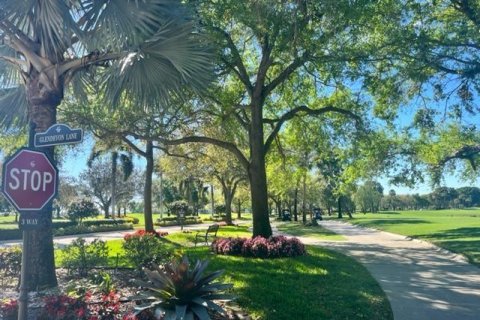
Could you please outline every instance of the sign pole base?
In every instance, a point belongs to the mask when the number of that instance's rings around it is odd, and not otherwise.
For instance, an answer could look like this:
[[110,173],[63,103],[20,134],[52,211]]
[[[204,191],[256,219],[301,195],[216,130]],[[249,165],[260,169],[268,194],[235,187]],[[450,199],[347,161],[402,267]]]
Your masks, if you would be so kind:
[[23,245],[22,250],[21,273],[21,280],[19,301],[18,316],[18,320],[27,320],[28,312],[28,297],[27,274],[27,269],[28,265],[27,261],[28,253],[28,247],[29,231],[23,231]]

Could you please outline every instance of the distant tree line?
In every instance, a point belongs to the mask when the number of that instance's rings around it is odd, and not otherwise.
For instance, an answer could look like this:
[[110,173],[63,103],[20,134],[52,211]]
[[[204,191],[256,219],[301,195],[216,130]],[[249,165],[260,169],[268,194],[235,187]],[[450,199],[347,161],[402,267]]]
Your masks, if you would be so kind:
[[392,210],[409,210],[432,209],[436,210],[453,208],[458,209],[476,207],[480,206],[480,188],[474,187],[463,187],[459,188],[441,187],[434,189],[431,193],[422,195],[417,194],[405,195],[397,195],[394,190],[390,190],[387,195],[384,195],[382,186],[377,182],[370,181],[359,187],[354,195],[356,210],[364,213]]

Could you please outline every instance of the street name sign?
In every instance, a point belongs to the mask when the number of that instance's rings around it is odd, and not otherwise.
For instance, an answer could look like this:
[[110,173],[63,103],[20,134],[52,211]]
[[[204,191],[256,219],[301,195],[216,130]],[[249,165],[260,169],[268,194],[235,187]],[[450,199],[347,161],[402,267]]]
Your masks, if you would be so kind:
[[68,125],[62,124],[54,124],[44,132],[38,133],[35,134],[34,145],[36,147],[40,147],[53,146],[57,145],[78,143],[83,141],[83,129],[71,129]]
[[19,150],[11,157],[5,161],[3,168],[2,186],[1,191],[5,196],[20,213],[41,211],[57,194],[58,182],[58,171],[45,153],[24,148]]

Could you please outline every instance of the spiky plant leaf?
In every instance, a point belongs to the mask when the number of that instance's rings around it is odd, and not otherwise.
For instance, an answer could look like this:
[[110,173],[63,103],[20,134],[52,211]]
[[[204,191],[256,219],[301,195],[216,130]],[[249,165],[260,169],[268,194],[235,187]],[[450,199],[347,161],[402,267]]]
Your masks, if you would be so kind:
[[[225,313],[223,309],[212,301],[215,297],[224,300],[231,300],[233,296],[219,294],[224,290],[232,288],[230,284],[211,283],[224,272],[219,271],[203,276],[207,263],[204,261],[197,262],[191,269],[189,259],[185,256],[179,261],[173,261],[167,264],[162,268],[157,267],[152,270],[146,270],[146,274],[150,281],[149,285],[145,286],[151,295],[164,300],[157,304],[157,309],[162,308],[166,310],[175,311],[177,318],[182,319],[190,318],[192,313],[203,319],[210,319],[205,317],[208,313],[208,309],[221,313]],[[178,317],[180,314],[184,316]]]
[[184,319],[187,311],[187,305],[176,305],[175,308],[176,314],[176,318],[179,319]]
[[200,320],[209,320],[211,319],[206,308],[195,305],[196,306],[192,306],[191,308],[193,312],[199,319]]

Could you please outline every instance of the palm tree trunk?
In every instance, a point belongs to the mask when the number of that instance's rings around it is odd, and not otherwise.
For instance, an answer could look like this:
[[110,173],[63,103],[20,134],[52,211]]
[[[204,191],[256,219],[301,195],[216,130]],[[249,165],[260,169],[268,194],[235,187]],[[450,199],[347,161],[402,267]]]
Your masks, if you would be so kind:
[[[45,226],[41,229],[26,232],[25,241],[23,245],[28,248],[29,255],[26,258],[26,265],[28,265],[25,282],[26,290],[34,290],[42,288],[49,288],[57,286],[57,280],[55,270],[53,238],[52,227],[52,203],[50,202],[40,213],[46,222]],[[27,96],[29,107],[30,135],[29,139],[33,139],[33,135],[37,132],[44,132],[51,126],[56,123],[56,109],[63,98],[63,88],[59,88],[56,92],[46,92],[41,87],[36,77],[32,77],[27,85]],[[54,147],[45,147],[38,150],[45,152],[54,161]]]
[[153,143],[148,140],[146,148],[146,157],[147,162],[145,175],[144,196],[144,209],[145,227],[145,231],[154,232],[153,220],[152,209],[152,181],[154,165],[153,150]]
[[[117,167],[118,153],[114,150],[111,154],[111,161],[112,169],[111,173],[112,177],[111,194],[111,209],[112,215],[111,213],[112,218],[115,218],[116,197],[116,187]],[[109,218],[108,215],[108,210],[107,212],[107,216],[104,218]]]

